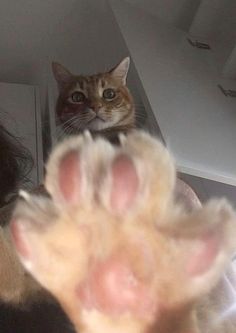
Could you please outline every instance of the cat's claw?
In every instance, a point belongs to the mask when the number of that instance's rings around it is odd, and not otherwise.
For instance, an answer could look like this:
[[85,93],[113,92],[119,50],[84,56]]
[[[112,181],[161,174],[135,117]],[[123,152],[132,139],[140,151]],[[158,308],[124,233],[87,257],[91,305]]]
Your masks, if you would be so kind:
[[84,133],[85,138],[89,141],[91,142],[93,139],[90,131],[89,130],[85,130]]
[[119,143],[123,146],[125,143],[127,139],[126,135],[123,133],[119,133],[118,138],[119,139]]
[[29,202],[31,198],[30,194],[26,191],[21,189],[20,191],[19,189],[19,194],[18,192],[19,197],[23,198],[24,200]]
[[[149,331],[150,326],[156,323],[155,332],[196,332],[190,310],[193,303],[202,295],[209,291],[219,278],[230,258],[234,247],[234,213],[230,206],[221,201],[213,201],[189,215],[176,207],[173,198],[175,179],[175,168],[171,157],[163,145],[157,140],[142,132],[134,131],[125,138],[121,138],[122,146],[114,146],[102,138],[91,139],[89,134],[71,138],[58,146],[52,154],[47,165],[46,187],[52,198],[39,198],[23,193],[24,200],[19,203],[13,216],[12,231],[13,239],[22,262],[35,278],[61,302],[74,324],[78,332],[86,333],[117,332],[141,333]],[[175,324],[179,325],[187,317],[192,325],[180,330],[175,330]],[[172,329],[160,329],[159,322],[167,328],[174,313],[173,320],[177,320]]]

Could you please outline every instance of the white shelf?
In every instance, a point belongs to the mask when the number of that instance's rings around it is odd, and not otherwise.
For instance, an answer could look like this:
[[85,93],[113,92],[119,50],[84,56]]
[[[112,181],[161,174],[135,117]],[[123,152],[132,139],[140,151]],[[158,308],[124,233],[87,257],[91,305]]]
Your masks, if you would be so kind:
[[135,65],[150,104],[155,115],[164,139],[175,158],[178,169],[185,173],[229,184],[236,185],[236,98],[225,97],[216,85],[220,84],[227,89],[236,89],[236,81],[224,80],[219,76],[214,56],[214,50],[208,51],[192,47],[186,40],[187,35],[182,31],[163,24],[155,18],[123,1],[111,1],[112,8]]

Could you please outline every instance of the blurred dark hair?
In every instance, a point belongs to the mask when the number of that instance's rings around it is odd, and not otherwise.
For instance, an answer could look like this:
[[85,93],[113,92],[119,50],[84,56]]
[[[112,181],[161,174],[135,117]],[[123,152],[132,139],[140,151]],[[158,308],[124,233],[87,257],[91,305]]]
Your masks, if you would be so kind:
[[18,138],[13,135],[0,123],[0,207],[6,203],[7,197],[10,194],[14,193],[18,190],[19,186],[29,181],[28,177],[29,173],[32,169],[33,165],[33,159],[30,153],[20,142]]

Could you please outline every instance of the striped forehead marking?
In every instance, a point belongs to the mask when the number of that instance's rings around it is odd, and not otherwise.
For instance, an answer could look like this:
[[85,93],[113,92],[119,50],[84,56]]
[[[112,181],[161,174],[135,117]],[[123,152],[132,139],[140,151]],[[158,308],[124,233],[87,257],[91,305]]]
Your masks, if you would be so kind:
[[75,86],[75,89],[80,90],[82,90],[83,91],[85,87],[84,88],[84,83],[82,81],[78,81]]
[[104,76],[97,74],[99,75],[93,75],[89,76],[79,77],[73,88],[71,90],[71,94],[75,91],[79,91],[84,92],[86,96],[90,95],[91,96],[98,94],[101,98],[103,96],[103,92],[105,88],[109,86],[109,87],[113,88],[113,84],[109,84],[109,80],[107,80]]

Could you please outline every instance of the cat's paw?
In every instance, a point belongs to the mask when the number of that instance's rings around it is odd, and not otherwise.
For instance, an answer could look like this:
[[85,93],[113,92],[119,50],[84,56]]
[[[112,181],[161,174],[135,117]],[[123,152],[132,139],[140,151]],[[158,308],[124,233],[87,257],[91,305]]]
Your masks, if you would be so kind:
[[56,148],[49,161],[47,169],[46,187],[59,209],[72,206],[96,208],[104,209],[115,215],[122,215],[122,219],[127,214],[143,213],[147,216],[153,216],[162,218],[165,213],[166,208],[172,199],[174,184],[175,186],[175,168],[171,157],[163,145],[157,140],[142,132],[135,131],[126,137],[120,136],[121,146],[117,147],[100,138],[93,140],[88,132],[81,136],[72,138]]
[[[122,245],[122,237],[126,238],[133,229],[139,234],[138,241],[134,241],[134,246],[138,246],[143,243],[142,224],[154,228],[159,222],[160,226],[165,219],[172,201],[173,190],[175,182],[175,171],[173,161],[164,146],[157,140],[142,132],[135,131],[126,137],[120,136],[121,145],[118,147],[101,138],[93,139],[88,132],[83,135],[70,138],[56,148],[52,154],[47,165],[47,173],[45,186],[52,198],[42,196],[30,195],[24,192],[20,193],[23,198],[16,207],[13,219],[16,223],[12,223],[12,234],[21,257],[26,267],[31,271],[37,270],[36,274],[41,282],[39,271],[46,271],[47,278],[52,275],[53,281],[54,270],[64,271],[66,262],[61,259],[51,260],[50,265],[46,266],[46,261],[40,261],[50,246],[51,238],[55,239],[54,247],[60,248],[59,254],[71,258],[69,265],[73,262],[77,267],[77,278],[82,280],[87,273],[87,265],[91,257],[97,256],[103,258]],[[30,255],[37,256],[37,266],[30,267],[35,264]],[[38,232],[43,237],[43,241],[38,243]],[[86,254],[82,256],[74,256],[74,252]],[[119,225],[123,225],[126,231],[119,230]]]
[[187,305],[211,288],[212,283],[216,282],[229,258],[232,246],[230,233],[234,218],[234,212],[225,202],[216,201],[190,214],[173,211],[173,196],[175,180],[175,168],[169,153],[159,141],[142,132],[134,132],[126,137],[121,137],[121,146],[117,147],[100,138],[93,140],[87,132],[82,136],[71,138],[57,147],[50,158],[47,167],[46,187],[51,196],[50,199],[21,193],[24,198],[16,209],[11,226],[13,239],[22,262],[43,286],[53,293],[62,304],[77,328],[81,327],[90,332],[109,331],[114,332],[126,330],[127,326],[133,327],[132,332],[148,331],[143,327],[161,319],[168,324],[170,316],[178,303],[178,313],[186,311]]
[[20,262],[18,257],[13,246],[8,228],[6,226],[4,229],[0,227],[0,302],[12,304],[19,306],[24,305],[28,303],[38,295],[38,292],[41,288],[30,275],[26,271]]

